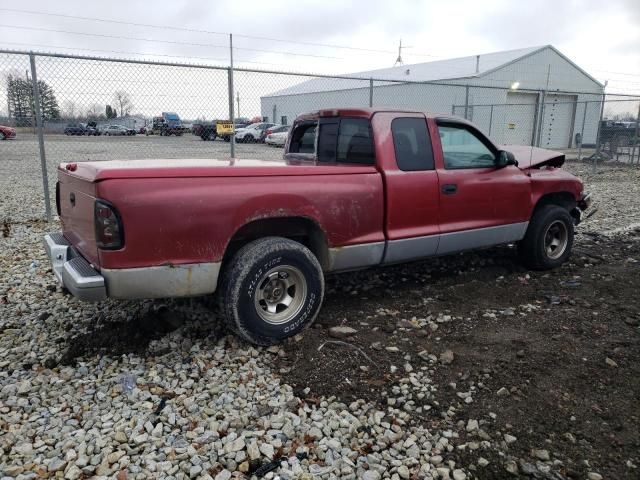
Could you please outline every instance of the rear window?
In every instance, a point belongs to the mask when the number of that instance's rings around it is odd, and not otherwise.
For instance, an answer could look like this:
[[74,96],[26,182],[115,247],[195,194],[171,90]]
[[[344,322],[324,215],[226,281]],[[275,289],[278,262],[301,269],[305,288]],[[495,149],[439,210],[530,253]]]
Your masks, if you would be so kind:
[[408,118],[394,118],[391,126],[397,165],[402,171],[410,171],[433,170],[434,164],[433,153],[425,119],[423,118]]

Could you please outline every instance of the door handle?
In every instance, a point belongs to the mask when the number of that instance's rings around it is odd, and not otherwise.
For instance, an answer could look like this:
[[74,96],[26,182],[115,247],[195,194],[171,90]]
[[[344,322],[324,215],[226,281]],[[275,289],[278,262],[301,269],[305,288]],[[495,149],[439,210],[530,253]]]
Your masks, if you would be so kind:
[[442,186],[442,193],[448,195],[455,194],[457,191],[457,185],[455,184],[446,184]]

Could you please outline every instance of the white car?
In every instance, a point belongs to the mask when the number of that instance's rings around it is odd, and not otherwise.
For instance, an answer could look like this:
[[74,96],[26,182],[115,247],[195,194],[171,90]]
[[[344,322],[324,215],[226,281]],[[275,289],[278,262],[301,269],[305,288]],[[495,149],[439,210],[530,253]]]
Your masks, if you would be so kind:
[[118,125],[110,125],[105,129],[104,134],[104,135],[109,136],[119,136],[128,135],[128,129],[125,127]]
[[242,142],[249,143],[258,142],[262,140],[264,131],[268,128],[273,126],[273,123],[255,123],[247,126],[247,127],[236,130],[235,134],[235,138],[236,142]]
[[268,135],[265,140],[266,144],[274,146],[284,146],[286,142],[288,135],[288,130],[286,131],[276,132]]

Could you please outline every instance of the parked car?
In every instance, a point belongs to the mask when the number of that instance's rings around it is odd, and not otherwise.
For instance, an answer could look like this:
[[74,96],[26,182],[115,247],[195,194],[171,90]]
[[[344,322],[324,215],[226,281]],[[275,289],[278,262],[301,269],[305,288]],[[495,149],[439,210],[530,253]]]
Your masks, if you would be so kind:
[[602,143],[612,143],[618,146],[626,146],[634,143],[636,135],[636,126],[635,122],[631,122],[607,120],[603,120],[601,123],[600,132],[600,139]]
[[264,130],[260,139],[261,142],[264,143],[266,139],[266,137],[272,133],[274,133],[284,131],[288,131],[289,127],[287,126],[276,124],[270,127],[269,127]]
[[323,302],[325,272],[347,271],[416,260],[515,242],[522,260],[529,268],[545,270],[561,266],[571,255],[575,225],[581,221],[591,202],[579,179],[560,168],[566,159],[563,153],[528,147],[509,147],[509,151],[493,143],[470,122],[455,117],[396,111],[348,108],[313,112],[296,118],[282,161],[196,159],[179,161],[145,160],[63,163],[58,167],[57,208],[63,231],[45,236],[45,245],[55,275],[72,294],[83,300],[184,297],[217,293],[226,325],[246,340],[261,345],[275,344],[300,332],[314,321]]
[[261,141],[263,137],[263,132],[268,128],[275,125],[272,123],[268,123],[263,122],[251,124],[245,127],[236,130],[235,135],[236,142],[247,143],[252,143]]
[[197,129],[197,135],[204,141],[215,140],[217,137],[217,120],[212,122],[207,122],[201,123]]
[[270,133],[266,136],[265,141],[266,144],[274,146],[284,146],[286,142],[288,135],[290,127],[286,126],[281,126],[272,133]]
[[96,122],[95,121],[91,121],[86,124],[86,135],[91,136],[97,136],[101,135],[101,132],[98,127]]
[[68,136],[75,135],[84,135],[88,133],[87,125],[83,123],[68,123],[64,130],[64,134]]
[[123,136],[130,135],[130,129],[120,125],[109,125],[104,131],[104,135],[109,136]]
[[14,128],[6,126],[0,125],[0,141],[3,140],[13,139],[16,138],[16,131]]

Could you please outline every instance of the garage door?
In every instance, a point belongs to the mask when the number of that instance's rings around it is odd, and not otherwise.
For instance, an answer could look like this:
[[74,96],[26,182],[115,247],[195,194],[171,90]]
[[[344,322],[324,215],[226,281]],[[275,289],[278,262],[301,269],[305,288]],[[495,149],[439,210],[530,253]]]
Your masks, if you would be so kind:
[[570,95],[547,94],[545,99],[544,106],[543,122],[540,140],[540,146],[543,148],[566,148],[571,147],[572,143],[573,126],[575,118],[576,96]]
[[507,92],[507,104],[504,111],[502,134],[500,135],[502,143],[509,145],[531,145],[532,141],[535,122],[536,110],[537,94],[517,92]]

